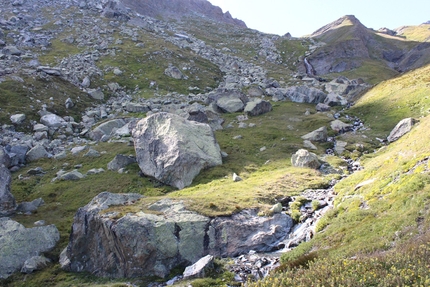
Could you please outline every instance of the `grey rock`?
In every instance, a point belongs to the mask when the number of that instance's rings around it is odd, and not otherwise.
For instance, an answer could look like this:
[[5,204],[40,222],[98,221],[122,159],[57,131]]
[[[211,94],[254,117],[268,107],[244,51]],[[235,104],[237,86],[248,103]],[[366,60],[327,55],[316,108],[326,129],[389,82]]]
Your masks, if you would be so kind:
[[111,136],[117,129],[121,128],[126,125],[126,122],[122,119],[114,119],[101,124],[95,128],[93,130],[90,137],[94,140],[100,140],[104,136]]
[[39,199],[36,199],[31,202],[23,202],[18,204],[16,211],[22,213],[26,214],[35,212],[38,208],[44,204],[44,200],[41,198],[37,198]]
[[320,103],[324,101],[327,95],[323,92],[322,91],[312,87],[304,86],[295,86],[287,89],[286,88],[285,94],[287,98],[294,102],[301,103],[316,103],[314,104]]
[[312,141],[323,142],[327,141],[328,134],[327,133],[327,129],[325,126],[316,130],[301,137],[302,139]]
[[252,116],[257,116],[272,111],[273,108],[270,102],[262,100],[258,98],[257,98],[248,102],[245,107],[244,112],[249,115]]
[[120,154],[119,154],[115,156],[113,160],[109,162],[107,166],[108,170],[117,171],[121,169],[126,167],[131,164],[136,163],[136,158],[133,156],[128,156]]
[[65,102],[65,105],[66,109],[70,109],[74,107],[75,104],[74,103],[71,98],[67,98]]
[[187,266],[184,272],[183,273],[183,277],[184,279],[203,278],[205,277],[205,271],[206,271],[213,268],[213,264],[214,258],[212,255],[206,255],[206,256],[198,260],[197,262],[190,266]]
[[115,68],[113,71],[114,75],[119,76],[123,74],[123,73],[119,68]]
[[271,250],[288,234],[293,224],[292,218],[285,214],[276,214],[271,217],[260,217],[255,210],[243,211],[232,216],[212,219],[185,209],[183,203],[166,199],[161,200],[149,206],[150,213],[139,212],[135,213],[130,213],[118,219],[118,213],[114,209],[109,212],[101,212],[110,206],[117,205],[130,205],[142,197],[137,194],[113,194],[105,192],[95,197],[88,205],[79,209],[75,216],[68,247],[64,250],[60,258],[60,263],[64,269],[75,272],[87,271],[99,276],[116,277],[167,276],[172,268],[181,264],[190,264],[209,254],[213,256],[224,257],[247,253],[251,250],[262,252]]
[[10,166],[17,166],[21,164],[25,164],[26,162],[26,155],[29,149],[27,145],[14,145],[12,146],[6,146],[6,152],[8,153],[10,160]]
[[35,271],[41,270],[47,266],[47,265],[52,261],[47,258],[43,256],[35,256],[26,260],[23,265],[20,272],[23,273],[29,274],[34,272]]
[[308,149],[317,150],[317,147],[309,140],[304,140],[303,145],[304,147]]
[[126,104],[125,108],[128,112],[137,113],[145,113],[149,111],[151,111],[150,110],[149,106],[141,104],[129,102],[129,103]]
[[18,125],[22,124],[25,120],[26,118],[25,114],[15,114],[11,116],[10,119],[12,123]]
[[331,110],[331,107],[329,105],[322,103],[318,103],[316,106],[316,111],[321,112],[326,112]]
[[40,120],[42,124],[50,128],[57,128],[65,125],[66,123],[66,121],[61,117],[55,114],[45,114],[47,115],[43,115]]
[[3,164],[6,168],[9,168],[11,165],[11,159],[9,155],[6,151],[1,145],[0,147],[0,168]]
[[291,161],[293,166],[298,167],[306,167],[310,168],[317,169],[322,165],[315,154],[303,149],[300,149],[293,155]]
[[99,157],[101,156],[99,152],[98,151],[91,148],[90,148],[86,154],[85,153],[84,157]]
[[44,66],[38,66],[37,69],[38,72],[43,72],[49,75],[54,76],[62,76],[61,70],[57,68],[55,68]]
[[230,95],[228,96],[224,96],[219,98],[216,103],[219,108],[224,112],[229,113],[233,113],[243,111],[244,107],[245,107],[244,103],[240,97],[235,95]]
[[163,113],[157,113],[139,121],[132,132],[133,136],[138,164],[144,174],[153,177],[162,182],[180,189],[191,184],[193,179],[199,174],[202,169],[222,164],[222,159],[219,146],[209,125],[187,120],[175,114]]
[[240,177],[235,173],[233,173],[233,177],[232,178],[234,182],[237,182],[242,181],[242,178]]
[[30,162],[35,161],[40,159],[49,157],[49,155],[45,148],[41,145],[37,145],[31,149],[27,152],[26,157],[27,161]]
[[89,88],[91,84],[91,81],[89,77],[87,75],[83,80],[81,84],[82,87],[85,88]]
[[165,69],[164,74],[172,78],[177,79],[181,79],[185,78],[184,74],[176,67],[172,65],[169,65],[169,67]]
[[77,155],[82,152],[86,150],[89,147],[85,145],[86,146],[79,146],[73,147],[70,151],[72,155]]
[[3,49],[3,53],[6,55],[10,55],[19,56],[23,53],[15,46],[6,46]]
[[96,168],[88,170],[86,174],[89,175],[97,174],[105,172],[106,171],[102,168]]
[[10,172],[4,165],[0,165],[0,217],[4,216],[8,216],[14,213],[17,207],[15,199],[11,192],[11,180],[12,180]]
[[42,140],[43,139],[47,139],[48,137],[48,133],[45,131],[41,132],[35,132],[34,135],[33,134],[35,140],[38,141]]
[[282,212],[282,204],[280,203],[278,203],[273,206],[272,207],[270,210],[273,214],[280,213]]
[[414,124],[415,124],[415,120],[412,118],[407,118],[402,120],[394,127],[394,128],[390,133],[387,139],[389,142],[393,142],[397,140],[403,136],[407,133],[411,131]]
[[337,140],[334,147],[334,152],[339,155],[340,155],[345,151],[345,147],[346,147],[348,143],[346,142]]
[[8,218],[0,218],[0,246],[3,246],[0,249],[0,279],[8,278],[11,274],[20,270],[24,266],[25,261],[35,256],[38,256],[45,252],[51,251],[56,245],[60,238],[60,235],[57,229],[54,225],[45,226],[30,228],[26,228],[22,225]]
[[337,94],[333,93],[329,93],[323,103],[331,107],[338,106],[344,106],[348,104],[348,100],[343,97]]
[[39,132],[48,131],[49,129],[46,125],[42,124],[35,124],[33,127],[33,131],[35,132]]
[[104,100],[104,94],[101,89],[93,89],[88,91],[88,95],[92,98],[96,100]]
[[64,180],[68,181],[73,180],[71,181],[78,180],[79,180],[85,177],[84,175],[77,170],[75,168],[75,170],[62,174],[59,178],[60,180]]
[[337,132],[339,133],[343,132],[347,132],[351,130],[353,127],[353,125],[345,123],[339,120],[335,120],[330,123],[330,125],[332,130]]

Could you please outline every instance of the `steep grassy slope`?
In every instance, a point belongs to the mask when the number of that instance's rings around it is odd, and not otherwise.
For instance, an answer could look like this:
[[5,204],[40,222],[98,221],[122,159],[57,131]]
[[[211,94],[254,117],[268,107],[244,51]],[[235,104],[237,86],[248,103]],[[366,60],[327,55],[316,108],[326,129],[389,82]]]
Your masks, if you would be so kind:
[[414,26],[404,26],[397,29],[396,28],[397,35],[404,37],[408,40],[421,42],[430,41],[430,24],[420,24],[422,25]]
[[424,67],[399,76],[391,80],[385,81],[376,86],[368,92],[351,108],[350,112],[355,115],[361,118],[371,130],[370,134],[381,138],[385,138],[396,124],[402,119],[408,117],[420,118],[428,115],[430,111],[430,79],[429,75],[430,69],[429,65]]
[[[373,129],[371,132],[388,134],[399,118],[411,117],[420,117],[419,122],[412,131],[397,141],[363,157],[361,163],[364,169],[343,180],[334,187],[338,195],[334,209],[327,213],[318,223],[315,237],[282,257],[285,269],[270,279],[251,286],[308,286],[316,284],[327,285],[370,286],[377,284],[384,286],[411,284],[415,286],[425,285],[429,283],[428,265],[430,213],[430,168],[429,164],[430,150],[429,141],[430,115],[428,115],[428,104],[429,80],[426,72],[429,66],[382,83],[366,94],[352,110],[363,116]],[[404,102],[414,102],[417,106],[413,108],[401,108]],[[345,258],[358,255],[360,259],[356,261]],[[419,241],[422,245],[414,244]]]

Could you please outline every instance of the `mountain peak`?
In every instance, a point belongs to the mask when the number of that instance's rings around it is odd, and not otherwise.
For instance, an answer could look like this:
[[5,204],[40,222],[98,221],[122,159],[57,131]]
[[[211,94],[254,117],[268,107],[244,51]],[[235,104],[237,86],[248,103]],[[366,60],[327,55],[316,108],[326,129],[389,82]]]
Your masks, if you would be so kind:
[[311,34],[311,37],[317,37],[321,35],[326,33],[331,30],[337,29],[344,26],[359,26],[366,27],[353,15],[346,15],[322,27]]

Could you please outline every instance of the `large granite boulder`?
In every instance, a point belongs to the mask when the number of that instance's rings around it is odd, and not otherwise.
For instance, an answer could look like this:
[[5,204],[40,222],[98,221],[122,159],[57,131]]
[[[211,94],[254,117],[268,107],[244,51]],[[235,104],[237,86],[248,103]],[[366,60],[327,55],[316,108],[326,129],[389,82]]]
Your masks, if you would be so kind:
[[[60,263],[64,269],[75,272],[85,271],[102,277],[130,277],[153,276],[166,277],[172,269],[179,265],[187,266],[196,262],[205,255],[222,256],[234,256],[254,250],[264,252],[272,250],[281,242],[290,231],[293,224],[292,219],[284,213],[268,217],[258,216],[257,211],[252,210],[244,211],[232,216],[212,219],[187,210],[181,202],[165,199],[159,201],[147,207],[150,212],[143,212],[136,201],[142,196],[135,194],[113,194],[105,192],[95,197],[88,205],[79,209],[75,216],[69,243],[67,247],[62,253]],[[122,215],[114,209],[112,205],[128,205],[128,211],[126,215]],[[110,211],[105,211],[111,206]]]
[[45,252],[51,251],[56,245],[60,238],[60,235],[57,229],[54,225],[36,227],[32,228],[26,228],[22,225],[6,217],[0,219],[0,280],[8,277],[13,273],[21,270],[26,265],[26,261]]
[[410,132],[415,122],[413,118],[408,118],[401,120],[392,130],[387,138],[388,142],[393,142],[397,140],[403,136],[407,133]]
[[6,216],[10,215],[14,213],[17,207],[16,202],[14,197],[11,193],[10,191],[11,179],[11,175],[9,171],[4,165],[0,165],[0,217],[2,216]]
[[178,115],[163,112],[154,114],[139,121],[132,131],[135,147],[137,161],[141,170],[145,175],[153,177],[166,184],[181,189],[191,184],[194,178],[199,174],[202,169],[222,164],[221,152],[212,130],[208,124],[200,123],[193,121],[189,121]]
[[293,166],[298,167],[306,167],[310,168],[317,169],[321,166],[321,164],[316,155],[304,149],[300,149],[294,154],[293,155],[291,161]]

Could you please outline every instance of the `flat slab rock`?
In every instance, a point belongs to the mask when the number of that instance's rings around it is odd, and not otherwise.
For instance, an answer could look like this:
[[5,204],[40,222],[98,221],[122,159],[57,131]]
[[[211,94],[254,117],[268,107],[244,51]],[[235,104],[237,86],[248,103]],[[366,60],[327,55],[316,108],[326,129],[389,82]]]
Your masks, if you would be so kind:
[[204,256],[209,255],[220,257],[233,257],[254,250],[262,252],[271,251],[290,231],[293,225],[292,219],[287,214],[276,214],[271,217],[259,217],[256,210],[246,210],[232,216],[226,217],[210,218],[187,210],[182,202],[165,199],[159,201],[149,206],[150,212],[144,212],[137,207],[134,211],[122,216],[113,210],[108,212],[102,211],[113,205],[133,205],[141,196],[137,194],[113,194],[105,192],[95,197],[89,204],[79,210],[75,216],[70,239],[68,247],[62,253],[60,263],[64,269],[76,272],[86,271],[102,277],[116,277],[167,276],[173,268],[179,265],[189,265],[194,263]]

